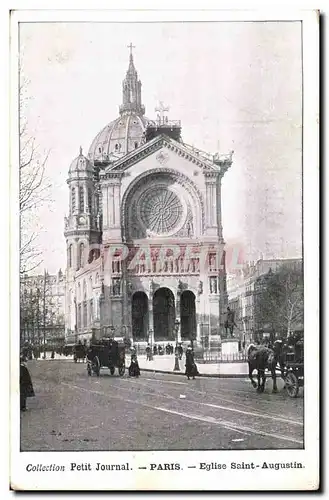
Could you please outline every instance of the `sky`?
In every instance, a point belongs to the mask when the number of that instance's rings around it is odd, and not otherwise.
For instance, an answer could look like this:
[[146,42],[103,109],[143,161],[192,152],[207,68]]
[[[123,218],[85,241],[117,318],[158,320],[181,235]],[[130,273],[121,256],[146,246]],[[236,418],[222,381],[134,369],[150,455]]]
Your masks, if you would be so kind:
[[224,175],[222,191],[223,228],[225,241],[241,245],[246,259],[302,257],[302,100],[301,27],[299,22],[260,22],[100,23],[20,23],[20,55],[24,75],[28,82],[24,114],[28,123],[28,133],[36,138],[40,154],[50,151],[45,174],[52,184],[50,201],[39,207],[34,222],[39,232],[38,243],[43,255],[43,266],[52,274],[66,267],[66,249],[64,235],[64,217],[68,211],[68,191],[66,181],[70,163],[78,155],[80,145],[86,155],[95,136],[105,125],[119,116],[119,106],[122,100],[122,83],[128,67],[129,53],[128,45],[133,42],[135,67],[142,82],[142,101],[146,108],[146,117],[153,119],[156,115],[155,108],[161,100],[170,107],[169,118],[182,121],[182,137],[185,142],[210,153],[234,151],[232,168]]

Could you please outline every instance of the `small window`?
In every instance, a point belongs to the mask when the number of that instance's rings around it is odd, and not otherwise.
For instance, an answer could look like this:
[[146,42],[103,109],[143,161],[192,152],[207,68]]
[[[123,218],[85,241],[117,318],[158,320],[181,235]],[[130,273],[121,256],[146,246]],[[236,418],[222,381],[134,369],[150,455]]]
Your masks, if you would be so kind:
[[99,147],[99,153],[102,153],[102,149],[103,148]]
[[138,142],[135,142],[134,145],[135,149],[139,148],[138,147]]
[[115,144],[115,150],[118,150],[119,148],[119,144]]

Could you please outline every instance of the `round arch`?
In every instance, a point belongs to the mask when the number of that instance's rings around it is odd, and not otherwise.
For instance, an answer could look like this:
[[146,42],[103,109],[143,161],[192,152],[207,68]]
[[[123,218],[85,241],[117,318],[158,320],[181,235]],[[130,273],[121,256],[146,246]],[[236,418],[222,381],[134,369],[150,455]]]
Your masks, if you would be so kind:
[[173,292],[168,288],[162,287],[157,289],[153,295],[153,312],[154,334],[154,340],[175,340],[175,298]]
[[132,336],[135,341],[148,341],[148,320],[149,322],[148,313],[148,298],[145,292],[141,291],[135,291],[132,297],[132,307],[131,311],[132,319]]
[[191,290],[186,290],[181,294],[180,303],[180,316],[181,332],[181,336],[182,340],[196,340],[196,304],[195,306],[196,299],[195,295]]
[[121,227],[123,228],[125,241],[129,241],[130,237],[130,227],[134,226],[131,222],[131,213],[135,214],[134,197],[142,194],[149,183],[154,179],[155,185],[163,183],[175,184],[180,186],[181,189],[185,190],[187,197],[190,201],[189,208],[195,228],[194,235],[199,236],[202,234],[205,222],[205,212],[202,195],[193,181],[188,177],[182,173],[172,169],[163,167],[152,169],[142,173],[133,180],[126,190],[123,196],[121,206]]

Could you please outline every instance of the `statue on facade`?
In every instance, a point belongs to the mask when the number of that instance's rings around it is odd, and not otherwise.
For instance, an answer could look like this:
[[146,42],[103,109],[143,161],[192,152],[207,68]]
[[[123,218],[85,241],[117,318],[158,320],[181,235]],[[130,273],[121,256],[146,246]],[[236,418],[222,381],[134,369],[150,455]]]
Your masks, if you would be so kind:
[[115,296],[119,296],[120,294],[120,279],[115,279],[113,282],[113,295]]
[[188,220],[187,227],[187,236],[190,237],[193,235],[193,224],[191,219],[189,222]]
[[149,290],[151,294],[153,293],[154,289],[154,283],[152,279],[149,281]]
[[130,280],[128,280],[127,283],[127,293],[128,295],[132,295],[133,290],[133,286]]
[[101,216],[100,212],[97,213],[96,222],[96,226],[99,231],[101,228]]
[[210,280],[210,293],[212,294],[216,294],[218,293],[217,288],[217,278],[215,277],[211,277]]
[[182,295],[181,294],[183,291],[184,286],[181,280],[178,281],[177,291],[178,295]]
[[203,282],[201,281],[199,281],[198,288],[198,295],[201,295],[203,292]]

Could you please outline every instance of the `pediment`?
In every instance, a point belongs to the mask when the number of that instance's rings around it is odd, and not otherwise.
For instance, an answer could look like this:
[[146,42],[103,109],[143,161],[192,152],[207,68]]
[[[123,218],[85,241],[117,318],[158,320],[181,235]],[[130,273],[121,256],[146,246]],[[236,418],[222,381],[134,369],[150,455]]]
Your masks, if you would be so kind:
[[123,173],[133,165],[158,151],[162,150],[159,154],[158,162],[165,164],[166,157],[165,150],[166,148],[174,153],[190,162],[202,171],[216,172],[220,171],[220,167],[214,164],[211,159],[211,156],[207,157],[203,155],[200,155],[200,152],[184,145],[165,135],[160,135],[119,159],[113,164],[107,167],[104,173]]

